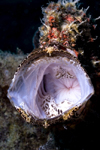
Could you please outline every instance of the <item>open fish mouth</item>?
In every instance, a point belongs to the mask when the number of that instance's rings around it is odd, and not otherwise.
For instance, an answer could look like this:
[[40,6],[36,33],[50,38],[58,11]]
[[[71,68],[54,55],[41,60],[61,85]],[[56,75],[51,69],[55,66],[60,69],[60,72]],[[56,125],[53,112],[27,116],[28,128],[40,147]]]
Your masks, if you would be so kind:
[[41,21],[43,25],[39,29],[34,38],[34,44],[36,48],[20,65],[15,73],[14,77],[10,86],[8,90],[8,97],[13,104],[20,112],[23,117],[29,122],[34,122],[42,125],[46,127],[53,123],[57,122],[62,122],[66,120],[72,116],[75,117],[74,113],[77,112],[80,114],[85,106],[85,104],[95,92],[90,79],[78,60],[78,56],[79,54],[86,59],[91,57],[86,57],[86,54],[92,53],[88,47],[96,38],[94,34],[93,34],[96,26],[93,23],[90,17],[87,16],[86,13],[89,7],[86,9],[77,9],[76,4],[78,0],[73,1],[61,0],[56,3],[52,2],[48,4],[47,8],[41,8],[44,16]]
[[46,52],[40,49],[36,50],[38,51],[33,51],[23,62],[17,70],[15,74],[9,89],[8,92],[8,96],[10,100],[16,108],[24,112],[32,118],[36,120],[55,120],[59,117],[62,116],[71,110],[75,109],[73,108],[78,108],[89,99],[94,92],[94,90],[89,77],[82,67],[78,60],[72,55],[66,51],[62,50],[59,50],[53,51],[51,56]]

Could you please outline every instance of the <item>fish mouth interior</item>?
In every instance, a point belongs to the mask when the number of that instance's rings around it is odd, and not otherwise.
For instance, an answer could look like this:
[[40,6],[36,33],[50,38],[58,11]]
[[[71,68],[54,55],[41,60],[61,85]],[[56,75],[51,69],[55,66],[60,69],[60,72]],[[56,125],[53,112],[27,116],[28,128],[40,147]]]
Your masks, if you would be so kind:
[[23,70],[23,67],[21,72],[21,70],[20,70],[17,75],[15,75],[12,83],[8,91],[8,97],[9,97],[16,108],[20,108],[24,110],[27,113],[34,117],[34,116],[40,119],[50,119],[56,117],[73,108],[74,107],[81,105],[92,92],[93,94],[93,88],[89,82],[89,78],[83,69],[78,62],[70,60],[69,61],[66,57],[62,57],[58,56],[60,57],[53,57],[42,58],[34,62]]
[[77,78],[74,73],[72,69],[68,66],[66,67],[63,63],[59,64],[55,63],[51,63],[45,70],[43,74],[42,79],[39,86],[37,93],[36,100],[37,105],[40,112],[40,116],[43,118],[50,118],[55,117],[61,114],[73,106],[76,102],[80,100],[81,96],[81,90],[80,85]]

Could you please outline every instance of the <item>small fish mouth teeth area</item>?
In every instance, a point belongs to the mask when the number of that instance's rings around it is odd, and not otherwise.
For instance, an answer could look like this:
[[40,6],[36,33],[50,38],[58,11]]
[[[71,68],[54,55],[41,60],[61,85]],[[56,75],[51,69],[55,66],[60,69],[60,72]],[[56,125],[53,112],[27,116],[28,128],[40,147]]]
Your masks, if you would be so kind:
[[38,107],[38,109],[40,113],[39,118],[52,118],[57,116],[61,114],[67,110],[73,107],[75,103],[81,99],[81,90],[80,85],[76,76],[72,69],[68,66],[66,67],[63,63],[59,64],[55,63],[51,63],[45,70],[41,81],[39,86],[36,98],[36,102]]

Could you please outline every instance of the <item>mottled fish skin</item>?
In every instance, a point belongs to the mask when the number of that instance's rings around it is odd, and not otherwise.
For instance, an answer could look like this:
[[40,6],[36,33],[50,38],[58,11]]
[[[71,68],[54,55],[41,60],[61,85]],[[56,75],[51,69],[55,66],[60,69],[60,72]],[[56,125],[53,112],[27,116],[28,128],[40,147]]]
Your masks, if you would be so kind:
[[[79,1],[69,2],[63,0],[56,3],[52,2],[45,8],[43,10],[44,17],[42,22],[43,24],[39,29],[40,38],[39,41],[38,48],[33,50],[27,57],[18,67],[11,84],[8,90],[8,97],[12,103],[21,114],[21,115],[27,122],[31,122],[37,124],[43,125],[46,128],[52,124],[59,122],[63,122],[69,119],[73,116],[75,116],[75,113],[81,114],[83,109],[84,109],[87,102],[94,93],[94,89],[92,85],[91,80],[84,69],[81,65],[78,59],[78,54],[79,56],[80,50],[77,44],[78,39],[80,39],[82,45],[86,40],[91,42],[92,38],[90,27],[89,18],[86,17],[86,12],[82,10],[78,10],[75,5]],[[84,52],[84,48],[82,51]],[[86,30],[83,29],[86,28]]]

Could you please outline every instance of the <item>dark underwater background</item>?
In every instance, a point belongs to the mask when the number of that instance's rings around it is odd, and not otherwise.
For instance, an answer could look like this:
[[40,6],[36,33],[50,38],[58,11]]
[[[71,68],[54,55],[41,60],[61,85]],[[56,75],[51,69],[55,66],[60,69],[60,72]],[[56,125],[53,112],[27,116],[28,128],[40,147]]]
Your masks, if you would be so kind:
[[[43,18],[41,7],[46,7],[48,2],[50,2],[50,0],[0,0],[0,49],[2,49],[4,51],[8,51],[15,52],[17,47],[18,48],[25,52],[23,53],[28,53],[32,51],[33,49],[33,37],[38,28],[41,24],[40,18],[41,19]],[[86,7],[90,6],[88,13],[89,13],[95,18],[99,16],[100,16],[100,0],[91,0],[93,1],[87,0],[80,0],[80,8],[88,8]],[[57,0],[54,0],[54,2],[57,2]]]
[[[75,120],[68,123],[68,127],[65,122],[65,124],[51,126],[50,128],[46,129],[42,127],[29,124],[24,121],[20,115],[16,110],[11,104],[7,98],[7,90],[11,82],[14,73],[17,67],[20,63],[26,56],[26,54],[31,52],[34,48],[33,40],[35,32],[36,32],[41,24],[41,20],[43,16],[42,12],[41,7],[46,7],[48,2],[51,0],[0,0],[0,150],[99,150],[100,148],[100,64],[96,67],[90,67],[87,62],[83,64],[87,65],[87,69],[92,80],[95,90],[95,95],[91,99],[87,105],[87,108],[89,105],[89,111],[88,109],[85,119],[81,117],[81,120]],[[100,0],[80,0],[80,8],[85,8],[90,7],[87,13],[91,15],[93,18],[97,18],[100,14]],[[100,59],[100,19],[97,22],[97,27],[96,31],[99,38],[97,42],[98,46],[98,54],[99,54],[98,58]],[[21,50],[21,53],[18,54],[18,50]],[[52,0],[56,3],[58,1]]]

